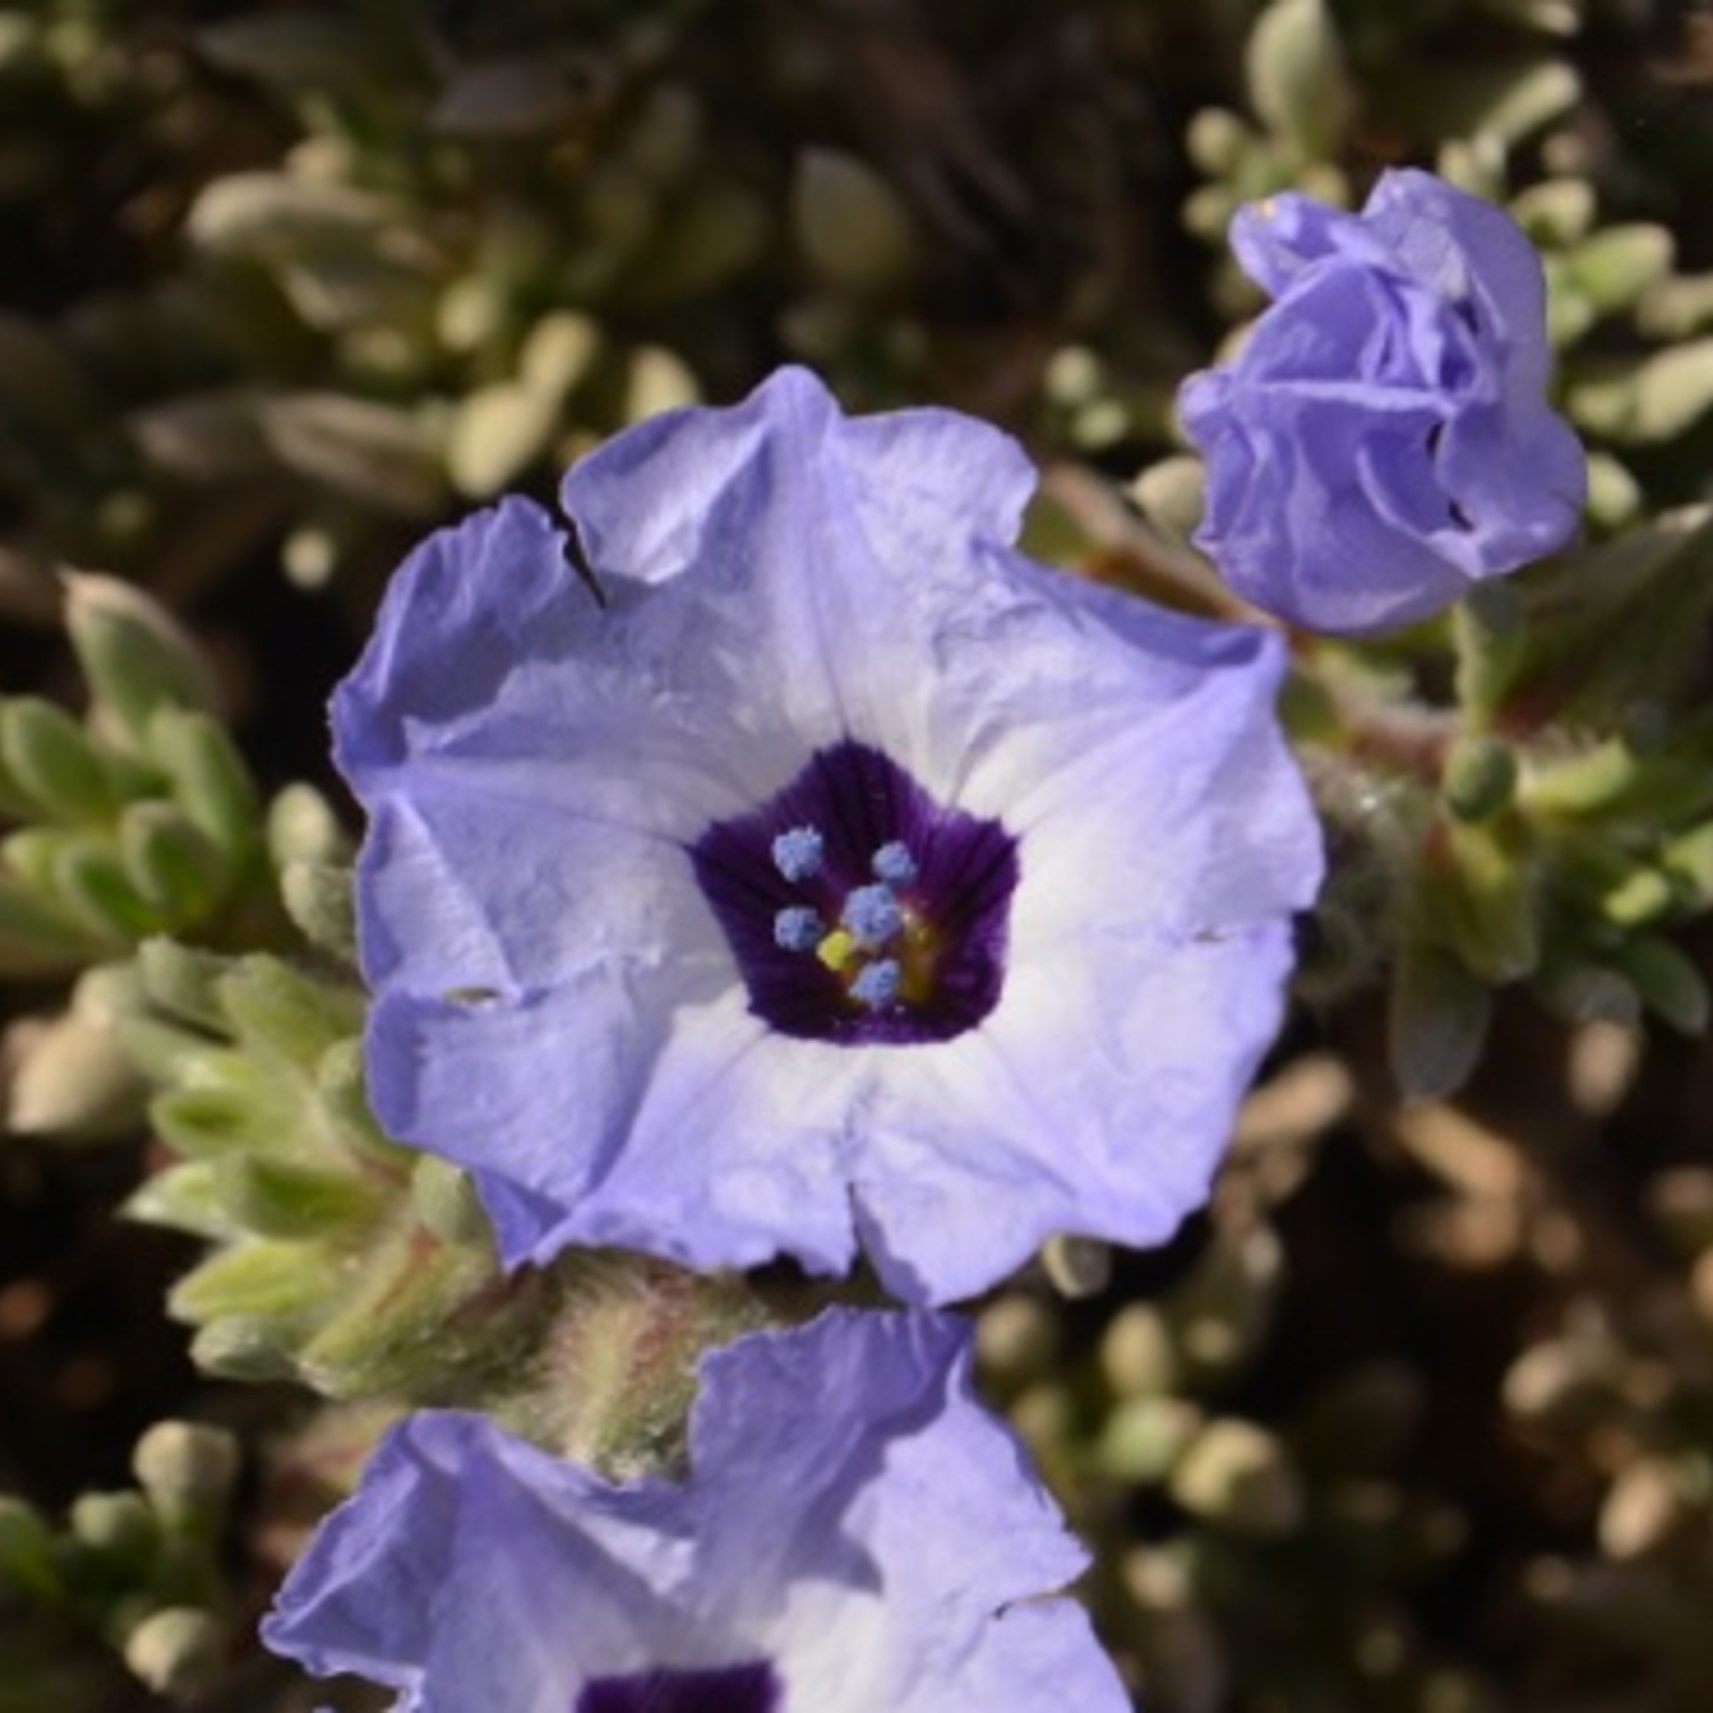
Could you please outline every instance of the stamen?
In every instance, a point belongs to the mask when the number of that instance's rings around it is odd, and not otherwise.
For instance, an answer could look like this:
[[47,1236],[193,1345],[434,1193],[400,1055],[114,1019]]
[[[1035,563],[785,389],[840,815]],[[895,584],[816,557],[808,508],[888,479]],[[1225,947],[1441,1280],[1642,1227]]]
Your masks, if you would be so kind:
[[823,965],[836,974],[843,972],[857,950],[857,943],[853,935],[842,928],[828,934],[815,948],[816,955]]
[[856,976],[848,988],[852,997],[870,1009],[881,1009],[893,1003],[898,994],[901,980],[901,971],[897,960],[884,959],[869,963]]
[[792,906],[780,910],[775,916],[773,932],[775,943],[782,949],[793,952],[806,952],[816,949],[825,933],[825,925],[817,912],[806,906]]
[[854,889],[847,897],[842,914],[842,921],[861,943],[869,947],[881,946],[894,937],[902,925],[902,910],[897,898],[888,885],[878,884]]
[[773,862],[783,878],[793,883],[812,877],[821,867],[824,849],[823,835],[813,826],[803,825],[777,835],[772,842],[771,851]]
[[919,871],[916,861],[903,841],[891,841],[876,849],[871,860],[872,871],[880,880],[894,886],[907,885],[915,880]]

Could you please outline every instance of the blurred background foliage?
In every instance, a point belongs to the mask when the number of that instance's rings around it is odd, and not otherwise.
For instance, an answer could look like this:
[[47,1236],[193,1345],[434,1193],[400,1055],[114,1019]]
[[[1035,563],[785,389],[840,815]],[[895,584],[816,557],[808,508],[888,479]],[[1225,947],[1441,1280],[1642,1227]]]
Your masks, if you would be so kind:
[[[303,1709],[325,1702],[248,1639],[274,1579],[390,1414],[411,1403],[480,1400],[543,1439],[612,1464],[672,1446],[688,1351],[798,1302],[789,1278],[705,1287],[601,1256],[501,1281],[466,1182],[380,1137],[362,1103],[347,871],[353,826],[325,759],[324,697],[359,646],[384,577],[424,529],[509,486],[549,498],[563,464],[616,428],[676,403],[734,398],[782,359],[813,363],[854,409],[946,401],[1012,428],[1045,467],[1030,543],[1068,568],[1200,611],[1236,609],[1189,548],[1201,480],[1172,423],[1173,391],[1262,305],[1221,248],[1235,206],[1290,186],[1354,206],[1384,166],[1423,163],[1511,207],[1545,253],[1562,399],[1594,455],[1588,544],[1428,627],[1360,650],[1299,637],[1288,714],[1329,824],[1336,872],[1305,943],[1299,1015],[1246,1112],[1216,1202],[1161,1253],[1122,1257],[1063,1242],[981,1314],[986,1375],[1100,1557],[1086,1590],[1113,1651],[1156,1713],[1704,1713],[1713,1680],[1713,1062],[1706,1049],[1713,890],[1713,481],[1713,6],[1663,0],[1202,0],[353,0],[339,5],[35,0],[0,13],[0,974],[6,978],[0,1197],[0,1567],[0,1713]],[[655,1367],[613,1366],[647,1320]]]

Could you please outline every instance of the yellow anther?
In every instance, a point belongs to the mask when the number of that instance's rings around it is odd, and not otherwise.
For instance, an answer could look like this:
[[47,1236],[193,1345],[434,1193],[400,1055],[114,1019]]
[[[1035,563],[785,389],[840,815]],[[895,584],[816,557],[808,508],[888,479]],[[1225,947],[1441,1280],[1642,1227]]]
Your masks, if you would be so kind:
[[816,956],[827,968],[835,973],[842,973],[858,949],[855,937],[844,928],[834,930],[825,936],[816,947]]

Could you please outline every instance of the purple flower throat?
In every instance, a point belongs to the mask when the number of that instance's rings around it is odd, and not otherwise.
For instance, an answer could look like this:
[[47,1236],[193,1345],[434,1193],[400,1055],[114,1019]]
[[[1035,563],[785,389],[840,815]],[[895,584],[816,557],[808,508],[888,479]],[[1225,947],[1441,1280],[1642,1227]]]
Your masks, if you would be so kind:
[[764,1660],[736,1666],[703,1670],[657,1670],[620,1678],[605,1678],[589,1682],[580,1693],[571,1713],[776,1713],[780,1705],[780,1683],[769,1661]]
[[950,1039],[973,1027],[994,1008],[1002,991],[1009,904],[1019,876],[1017,841],[997,822],[941,806],[907,773],[880,750],[848,738],[815,753],[792,781],[758,809],[709,825],[689,851],[698,882],[728,940],[748,988],[751,1011],[784,1035],[845,1045],[908,1044]]

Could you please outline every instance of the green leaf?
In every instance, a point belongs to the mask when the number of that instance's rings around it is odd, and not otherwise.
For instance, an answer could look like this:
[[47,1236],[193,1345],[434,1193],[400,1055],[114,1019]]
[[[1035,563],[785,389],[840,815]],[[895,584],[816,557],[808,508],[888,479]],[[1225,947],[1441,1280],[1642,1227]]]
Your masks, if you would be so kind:
[[1466,969],[1456,956],[1417,935],[1406,936],[1397,952],[1389,994],[1388,1029],[1389,1060],[1405,1101],[1435,1100],[1453,1092],[1465,1082],[1479,1060],[1491,1018],[1492,1000],[1488,987]]
[[234,878],[228,858],[190,818],[167,803],[135,803],[122,814],[120,829],[120,851],[125,870],[141,896],[158,912],[163,926],[179,928],[201,920],[219,904]]
[[1713,599],[1713,507],[1699,506],[1666,513],[1611,540],[1563,557],[1531,574],[1525,598],[1530,643],[1527,660],[1505,691],[1505,720],[1526,730],[1557,720],[1608,733],[1623,724],[1637,700],[1661,703],[1678,694],[1699,659],[1699,638]]
[[1638,223],[1606,227],[1597,231],[1569,251],[1564,259],[1574,285],[1600,313],[1610,313],[1632,306],[1646,290],[1668,275],[1674,258],[1674,241],[1668,229],[1653,224]]
[[1519,767],[1512,748],[1491,737],[1463,737],[1454,742],[1443,770],[1441,789],[1448,809],[1458,820],[1474,824],[1488,820],[1509,806],[1515,795]]
[[265,826],[265,840],[272,862],[281,869],[293,862],[332,863],[348,861],[352,853],[352,843],[333,808],[321,791],[299,782],[282,788],[269,804]]
[[328,1171],[253,1152],[229,1153],[215,1164],[216,1188],[222,1203],[239,1225],[266,1237],[301,1238],[330,1235],[337,1229],[371,1220],[383,1205],[374,1185],[349,1172]]
[[366,1158],[400,1173],[411,1171],[419,1153],[387,1138],[374,1117],[366,1098],[362,1041],[358,1039],[342,1041],[327,1050],[316,1068],[315,1081],[325,1115],[347,1147]]
[[355,990],[334,987],[302,974],[278,958],[257,954],[239,960],[216,983],[218,1002],[244,1044],[261,1047],[310,1072],[330,1048],[362,1030],[364,1008],[362,998]]
[[136,965],[146,998],[160,1009],[218,1034],[226,1034],[231,1022],[219,1000],[218,983],[232,968],[230,959],[162,937],[147,939],[137,948]]
[[1706,1033],[1711,1005],[1707,983],[1696,964],[1670,940],[1650,935],[1630,939],[1616,952],[1614,960],[1622,972],[1634,985],[1648,1009],[1673,1028],[1686,1035],[1699,1036]]
[[168,1312],[177,1320],[200,1325],[232,1317],[303,1326],[345,1291],[340,1254],[331,1247],[263,1239],[223,1250],[204,1262],[178,1283],[168,1297]]
[[191,242],[213,255],[247,258],[279,269],[306,255],[362,255],[373,250],[376,233],[399,221],[402,212],[393,199],[343,182],[264,171],[229,173],[206,184],[193,204],[186,223]]
[[791,220],[798,245],[816,275],[834,287],[862,297],[888,296],[905,287],[916,272],[917,236],[909,212],[895,188],[857,156],[827,148],[809,148],[799,157],[791,186]]
[[72,644],[96,701],[110,712],[133,743],[141,743],[152,715],[163,706],[212,711],[216,701],[214,679],[194,643],[167,611],[139,589],[109,577],[86,573],[66,573],[65,619]]
[[142,1074],[158,1087],[170,1087],[193,1078],[208,1054],[223,1051],[223,1047],[208,1036],[149,1016],[121,1016],[114,1019],[113,1027],[125,1051]]
[[431,1154],[419,1155],[411,1174],[411,1195],[414,1208],[425,1226],[444,1244],[492,1247],[492,1230],[469,1174],[452,1163]]
[[1273,0],[1253,25],[1246,48],[1246,68],[1249,90],[1255,110],[1276,134],[1290,142],[1305,160],[1335,159],[1356,104],[1336,23],[1326,0]]
[[230,860],[238,861],[257,846],[261,830],[261,804],[248,772],[225,729],[211,717],[197,712],[162,706],[149,718],[147,752],[166,772],[178,802],[191,819]]
[[68,919],[63,909],[33,888],[0,875],[0,973],[17,980],[69,970],[89,961],[110,946],[105,935],[92,936]]
[[277,1071],[241,1051],[212,1046],[187,1062],[187,1072],[193,1079],[188,1085],[158,1094],[150,1105],[150,1118],[163,1140],[178,1152],[194,1158],[205,1158],[248,1147],[271,1151],[298,1145],[315,1127],[306,1102]]
[[1439,904],[1431,916],[1469,970],[1495,986],[1529,975],[1540,956],[1540,932],[1535,863],[1514,819],[1500,822],[1447,823],[1442,831],[1450,870],[1440,878]]
[[1624,359],[1591,371],[1570,386],[1566,401],[1566,412],[1578,427],[1623,443],[1659,443],[1677,438],[1713,407],[1713,339],[1706,338],[1678,344],[1639,360]]
[[356,498],[366,506],[378,506],[409,519],[434,517],[448,498],[438,445],[422,419],[401,409],[360,398],[331,393],[303,393],[266,398],[258,404],[259,420],[277,459],[290,470]]
[[216,1190],[216,1162],[204,1160],[189,1160],[170,1166],[145,1180],[122,1206],[125,1216],[138,1222],[181,1231],[218,1243],[238,1238],[243,1231],[228,1212]]
[[237,15],[196,30],[195,48],[216,67],[248,77],[293,97],[321,89],[348,91],[387,87],[400,71],[399,53],[409,42],[377,30],[365,28],[361,16],[299,8]]
[[559,426],[562,408],[557,397],[512,379],[473,389],[458,405],[453,415],[447,449],[447,469],[453,485],[466,498],[487,498],[510,486],[536,460],[544,456]]
[[410,1397],[439,1387],[446,1372],[462,1370],[466,1384],[495,1362],[506,1365],[506,1351],[480,1317],[468,1314],[472,1304],[494,1286],[498,1273],[486,1252],[467,1247],[441,1247],[421,1232],[399,1234],[385,1252],[375,1255],[355,1296],[346,1295],[338,1311],[300,1348],[299,1360],[305,1380],[331,1398],[352,1398],[394,1393]]
[[144,898],[132,882],[117,851],[105,843],[81,839],[67,843],[54,859],[52,874],[54,893],[73,917],[114,948],[127,947],[166,926],[157,910]]
[[297,1379],[295,1351],[304,1329],[291,1317],[250,1316],[233,1314],[220,1317],[201,1327],[191,1341],[190,1354],[199,1369],[224,1378],[253,1384]]
[[99,751],[76,721],[58,707],[37,697],[20,697],[0,702],[0,756],[10,777],[49,819],[73,825],[104,824],[116,813],[118,805]]
[[41,1516],[23,1500],[0,1493],[0,1590],[8,1587],[50,1603],[57,1603],[65,1598],[62,1569],[57,1558],[53,1533]]
[[74,1009],[53,1021],[33,1042],[14,1070],[6,1103],[6,1125],[15,1133],[51,1137],[62,1142],[100,1142],[131,1131],[143,1115],[146,1089],[116,1029]]
[[357,957],[357,930],[352,872],[347,866],[299,861],[286,864],[279,874],[281,898],[288,916],[312,946],[352,963]]
[[1582,83],[1573,65],[1556,55],[1543,54],[1507,59],[1494,56],[1480,62],[1447,63],[1427,78],[1407,58],[1375,69],[1366,81],[1372,111],[1385,114],[1401,133],[1429,143],[1490,138],[1508,148],[1572,109],[1581,97]]

